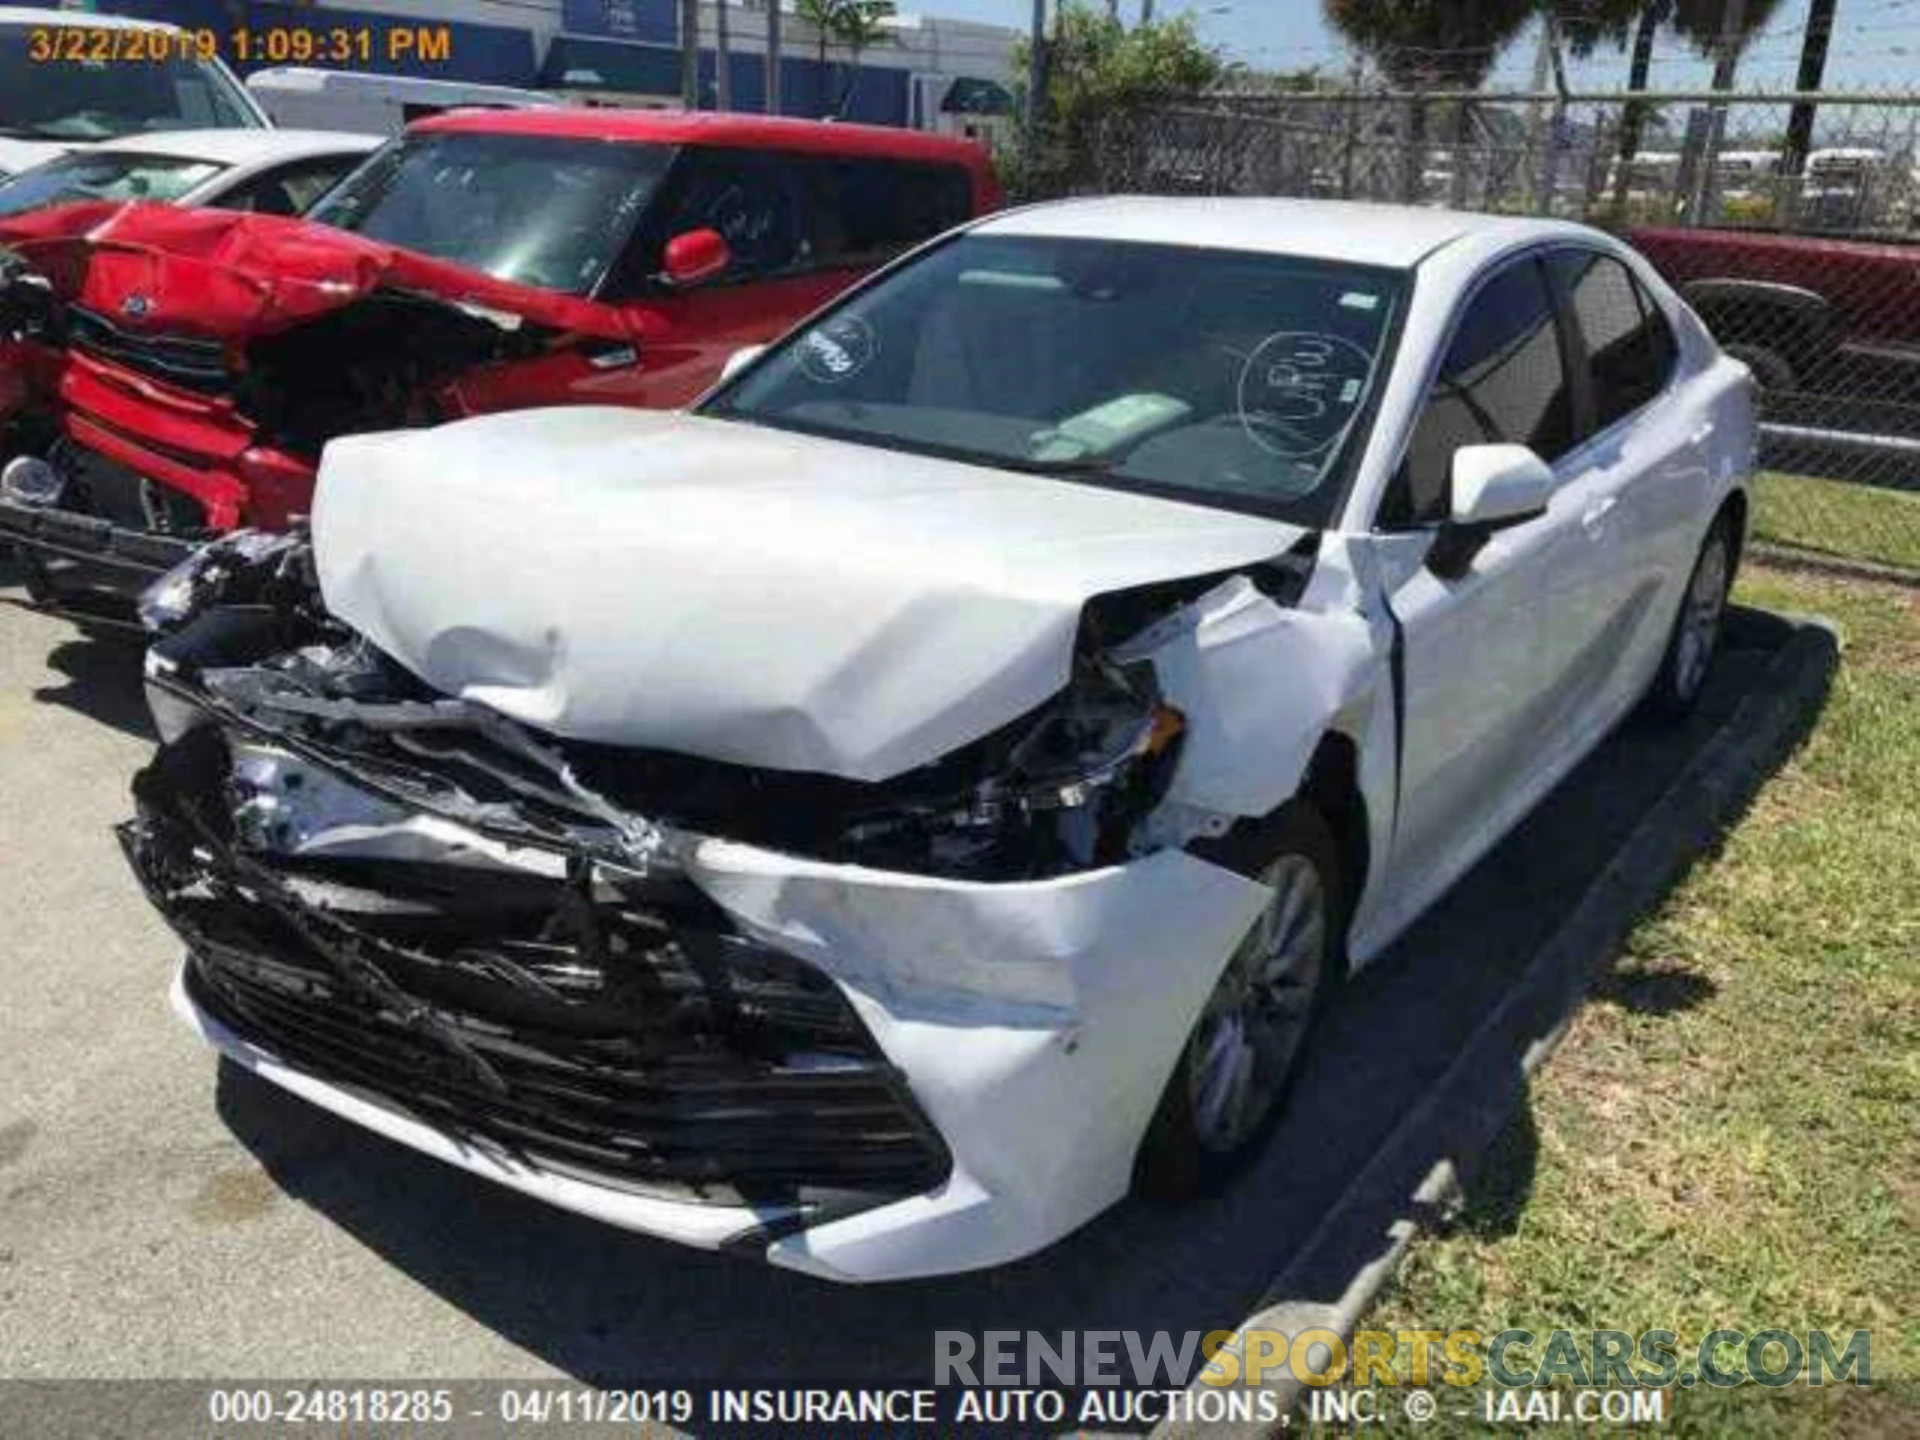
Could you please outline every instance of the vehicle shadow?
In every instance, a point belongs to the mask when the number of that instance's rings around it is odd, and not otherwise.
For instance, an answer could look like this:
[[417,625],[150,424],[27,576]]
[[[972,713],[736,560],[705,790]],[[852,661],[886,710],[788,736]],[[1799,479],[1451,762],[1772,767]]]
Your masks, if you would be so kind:
[[[61,677],[58,683],[37,687],[32,694],[36,701],[61,707],[122,732],[149,739],[153,733],[143,693],[141,656],[146,639],[135,631],[62,618],[53,622],[64,630],[46,656],[46,665]],[[26,574],[12,550],[0,545],[0,605],[38,612],[26,595]]]
[[[1363,1257],[1380,1246],[1381,1217],[1340,1208],[1403,1118],[1431,1092],[1465,1052],[1480,1057],[1487,1020],[1649,809],[1766,678],[1769,661],[1793,627],[1764,613],[1736,611],[1702,711],[1679,731],[1626,725],[1396,946],[1341,991],[1291,1107],[1258,1160],[1224,1196],[1179,1208],[1128,1201],[1041,1255],[988,1273],[867,1288],[839,1287],[741,1260],[694,1252],[594,1224],[478,1181],[314,1110],[232,1065],[222,1065],[217,1104],[226,1124],[283,1187],[479,1323],[570,1374],[589,1381],[931,1382],[936,1331],[1217,1330],[1239,1324],[1332,1212],[1351,1243],[1314,1245],[1315,1253]],[[1523,1109],[1492,1150],[1499,1184],[1478,1190],[1473,1223],[1512,1227],[1532,1186],[1533,1150]],[[1712,986],[1687,972],[1625,968],[1601,979],[1595,998],[1659,1016],[1705,1000]],[[1521,1055],[1565,1015],[1523,1014],[1465,1085],[1505,1100],[1478,1145],[1500,1128],[1523,1085]]]
[[56,643],[46,656],[46,665],[61,676],[59,683],[37,687],[32,694],[41,703],[60,706],[116,730],[141,738],[156,739],[143,691],[142,668],[144,637],[116,630],[84,631]]

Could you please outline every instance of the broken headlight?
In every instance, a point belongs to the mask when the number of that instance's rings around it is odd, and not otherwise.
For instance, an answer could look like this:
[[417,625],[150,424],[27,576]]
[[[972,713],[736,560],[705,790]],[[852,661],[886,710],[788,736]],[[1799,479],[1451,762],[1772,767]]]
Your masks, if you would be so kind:
[[136,610],[144,629],[159,635],[171,632],[213,604],[221,601],[261,602],[275,582],[304,579],[308,546],[304,533],[238,530],[203,545],[163,574],[142,593]]
[[981,779],[964,792],[903,798],[883,811],[856,818],[841,839],[865,864],[908,864],[941,873],[1006,877],[1035,877],[1125,860],[1135,828],[1165,792],[1185,725],[1180,712],[1160,702],[1149,666],[1121,667],[1096,659],[1081,662],[1073,684],[1056,700],[988,747]]

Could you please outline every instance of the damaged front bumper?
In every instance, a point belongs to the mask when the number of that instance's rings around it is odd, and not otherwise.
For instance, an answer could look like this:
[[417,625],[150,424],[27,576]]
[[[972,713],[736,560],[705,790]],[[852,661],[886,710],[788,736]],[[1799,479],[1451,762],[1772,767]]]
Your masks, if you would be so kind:
[[12,546],[25,568],[33,598],[47,607],[100,623],[136,625],[135,604],[140,594],[158,578],[190,556],[202,541],[117,526],[105,518],[42,505],[26,504],[0,494],[0,549]]
[[844,865],[655,826],[634,817],[607,843],[558,841],[580,815],[520,823],[551,807],[523,786],[509,826],[492,804],[472,803],[455,819],[423,776],[250,723],[163,654],[148,679],[167,743],[134,787],[140,814],[122,833],[127,855],[149,896],[188,945],[174,1003],[195,1030],[238,1063],[351,1121],[532,1196],[625,1228],[844,1280],[905,1279],[1002,1263],[1050,1244],[1122,1197],[1161,1087],[1224,957],[1269,897],[1264,886],[1177,849],[1050,879],[989,883]]

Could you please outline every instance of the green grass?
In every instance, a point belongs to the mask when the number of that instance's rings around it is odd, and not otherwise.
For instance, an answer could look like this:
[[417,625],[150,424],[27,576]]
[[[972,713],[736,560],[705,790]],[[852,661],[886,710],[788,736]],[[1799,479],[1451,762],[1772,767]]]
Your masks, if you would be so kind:
[[1753,530],[1761,538],[1849,557],[1920,570],[1920,495],[1816,478],[1768,472],[1755,477],[1756,510]]
[[1693,998],[1665,1010],[1593,998],[1581,1012],[1470,1188],[1464,1211],[1444,1235],[1421,1237],[1365,1327],[1676,1330],[1685,1348],[1715,1327],[1872,1330],[1873,1389],[1673,1391],[1681,1434],[1920,1434],[1920,1236],[1920,593],[1903,587],[1751,569],[1740,590],[1747,603],[1830,615],[1845,631],[1844,663],[1819,725],[1802,750],[1767,784],[1717,856],[1703,862],[1633,934],[1606,993],[1631,995],[1636,985]]

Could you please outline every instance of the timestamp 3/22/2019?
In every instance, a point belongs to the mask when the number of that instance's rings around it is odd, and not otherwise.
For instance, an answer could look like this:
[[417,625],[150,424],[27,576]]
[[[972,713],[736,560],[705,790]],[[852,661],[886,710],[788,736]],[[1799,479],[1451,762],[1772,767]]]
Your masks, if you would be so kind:
[[76,24],[31,28],[28,37],[27,55],[32,64],[158,64],[218,58],[242,66],[291,64],[349,66],[383,62],[446,63],[452,59],[452,33],[449,25],[425,24],[235,27],[228,29]]

